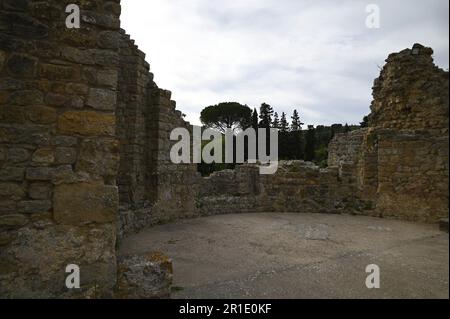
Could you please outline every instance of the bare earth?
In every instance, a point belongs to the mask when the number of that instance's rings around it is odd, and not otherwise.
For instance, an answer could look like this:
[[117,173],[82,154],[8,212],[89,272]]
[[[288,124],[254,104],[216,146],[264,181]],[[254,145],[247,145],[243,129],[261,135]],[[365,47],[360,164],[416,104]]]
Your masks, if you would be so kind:
[[[221,215],[185,220],[149,228],[126,239],[121,245],[119,254],[138,253],[159,250],[173,259],[174,273],[173,298],[449,298],[449,238],[447,233],[440,232],[436,225],[422,224],[360,216],[316,214],[275,213]],[[377,264],[380,268],[381,287],[377,289],[368,289],[365,284],[367,274],[364,270],[368,264]]]

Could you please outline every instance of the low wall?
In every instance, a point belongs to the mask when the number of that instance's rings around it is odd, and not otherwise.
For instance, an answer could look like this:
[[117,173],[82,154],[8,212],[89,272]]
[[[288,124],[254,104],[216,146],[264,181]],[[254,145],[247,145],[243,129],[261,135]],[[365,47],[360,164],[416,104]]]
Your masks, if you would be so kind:
[[373,207],[372,203],[365,203],[353,195],[356,185],[352,173],[355,168],[351,165],[321,169],[310,162],[298,161],[280,161],[278,171],[272,175],[260,175],[258,166],[248,164],[239,166],[234,170],[227,170],[214,173],[209,177],[204,179],[197,184],[199,190],[196,196],[196,212],[200,215],[209,215],[226,213],[261,212],[288,212],[311,213],[360,213]]

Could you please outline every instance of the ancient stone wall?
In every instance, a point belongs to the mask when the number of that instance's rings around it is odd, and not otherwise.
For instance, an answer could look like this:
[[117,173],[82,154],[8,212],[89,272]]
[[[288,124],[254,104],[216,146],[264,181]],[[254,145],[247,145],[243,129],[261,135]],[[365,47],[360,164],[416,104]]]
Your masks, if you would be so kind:
[[354,165],[343,165],[339,168],[333,167],[322,169],[310,162],[298,161],[280,161],[278,171],[272,175],[259,175],[259,168],[255,165],[246,164],[238,167],[234,170],[227,170],[213,173],[210,177],[204,178],[198,183],[199,191],[196,195],[196,210],[198,215],[206,215],[230,213],[259,212],[288,212],[311,213],[362,213],[372,207],[370,202],[366,203],[355,196]]
[[[339,159],[350,160],[354,164],[358,198],[373,200],[376,204],[372,213],[378,216],[387,216],[417,221],[435,222],[440,218],[448,216],[448,169],[449,165],[448,150],[448,111],[449,107],[448,84],[448,73],[434,65],[432,57],[433,50],[416,43],[412,49],[407,49],[389,56],[379,78],[374,81],[373,99],[371,107],[372,112],[369,116],[369,128],[341,135],[337,135],[330,145],[329,152],[329,164],[337,166]],[[363,137],[355,139],[355,135]]]
[[[116,184],[119,159],[115,120],[117,78],[119,59],[115,36],[119,29],[120,6],[118,1],[83,1],[81,29],[68,29],[65,25],[66,15],[65,8],[69,1],[22,1],[2,0],[0,6],[0,297],[92,297],[111,296],[116,277],[115,234],[118,203],[118,188]],[[65,266],[72,263],[79,265],[83,272],[82,289],[69,291],[65,286]]]
[[[330,145],[329,169],[322,169],[302,161],[281,162],[277,174],[260,176],[257,166],[244,165],[203,178],[197,173],[195,164],[175,164],[170,161],[170,132],[177,127],[191,128],[171,99],[171,93],[156,86],[144,55],[119,26],[120,1],[81,1],[82,21],[80,30],[65,27],[67,1],[0,0],[0,297],[112,297],[116,287],[120,290],[115,296],[166,296],[170,288],[171,262],[157,254],[125,257],[117,270],[116,253],[117,240],[148,225],[187,217],[225,213],[274,211],[371,214],[423,221],[433,221],[448,214],[448,73],[437,68],[432,62],[431,49],[420,46],[391,55],[374,85],[374,98],[368,129],[337,136]],[[76,263],[82,271],[82,287],[78,291],[65,288],[65,266]],[[156,283],[154,287],[141,287],[132,291],[137,282]],[[155,272],[147,271],[153,264]]]

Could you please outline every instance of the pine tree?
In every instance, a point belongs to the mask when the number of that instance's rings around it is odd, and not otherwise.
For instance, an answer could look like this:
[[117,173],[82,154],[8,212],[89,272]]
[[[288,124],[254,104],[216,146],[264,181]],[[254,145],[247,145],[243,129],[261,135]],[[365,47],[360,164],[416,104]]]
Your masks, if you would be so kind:
[[260,118],[259,127],[264,128],[270,128],[270,127],[272,123],[272,116],[274,112],[272,107],[269,105],[265,103],[262,103],[260,108],[260,112],[259,117]]
[[274,115],[272,123],[272,128],[278,129],[280,128],[280,124],[278,114],[279,113],[275,112]]
[[252,124],[252,128],[256,130],[258,129],[258,113],[256,109],[257,108],[254,108],[251,119]]
[[294,109],[293,114],[291,118],[292,119],[291,128],[292,131],[300,131],[302,129],[301,127],[304,123],[301,122],[297,110]]
[[281,132],[287,132],[289,128],[289,125],[286,119],[286,115],[283,111],[281,117],[281,118],[279,126]]
[[347,123],[346,123],[344,127],[344,133],[350,132],[350,129]]

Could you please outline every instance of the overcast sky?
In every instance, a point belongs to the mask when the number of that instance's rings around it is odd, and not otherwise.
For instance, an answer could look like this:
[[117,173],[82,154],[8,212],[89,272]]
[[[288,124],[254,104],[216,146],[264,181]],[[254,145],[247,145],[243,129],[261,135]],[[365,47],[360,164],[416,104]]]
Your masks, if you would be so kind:
[[[199,114],[203,107],[225,101],[235,101],[258,108],[262,102],[270,103],[279,114],[283,111],[290,116],[294,108],[298,109],[303,122],[308,124],[359,123],[364,115],[368,114],[371,100],[371,87],[388,53],[397,52],[418,42],[434,49],[435,64],[448,70],[449,60],[449,0],[388,0],[378,1],[342,0],[122,0],[122,26],[132,37],[141,50],[145,52],[158,86],[172,91],[172,98],[177,101],[177,106],[192,124],[200,124]],[[376,3],[380,9],[380,29],[370,29],[366,27],[366,4]]]

